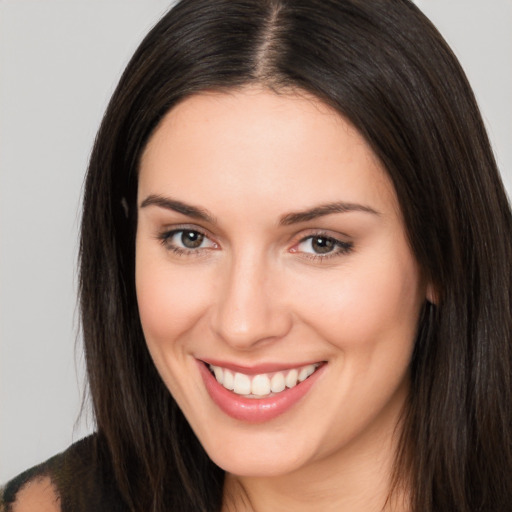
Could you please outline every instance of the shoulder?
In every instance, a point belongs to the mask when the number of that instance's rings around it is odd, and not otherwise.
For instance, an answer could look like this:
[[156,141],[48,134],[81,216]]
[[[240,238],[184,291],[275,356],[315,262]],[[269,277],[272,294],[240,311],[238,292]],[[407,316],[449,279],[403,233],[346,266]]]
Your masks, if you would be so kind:
[[0,512],[23,512],[27,511],[56,512],[91,512],[97,510],[107,510],[124,512],[126,509],[115,484],[107,450],[99,440],[97,435],[93,435],[70,446],[66,451],[53,457],[47,461],[19,475],[8,483],[0,492]]
[[60,498],[56,488],[50,477],[46,476],[37,476],[24,483],[15,495],[14,500],[8,498],[10,497],[5,495],[5,490],[0,495],[0,512],[31,512],[35,511],[44,512],[61,512]]

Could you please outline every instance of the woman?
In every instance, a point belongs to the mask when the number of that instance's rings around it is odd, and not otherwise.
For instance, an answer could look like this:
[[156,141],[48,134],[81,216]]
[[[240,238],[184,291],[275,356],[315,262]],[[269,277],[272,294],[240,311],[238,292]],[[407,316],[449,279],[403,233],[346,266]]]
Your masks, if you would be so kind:
[[99,433],[10,483],[3,500],[27,509],[36,499],[57,510],[281,510],[504,511],[512,500],[510,304],[511,213],[472,93],[457,62],[435,29],[409,1],[269,1],[185,0],[171,10],[143,41],[127,68],[107,110],[93,150],[85,191],[81,246],[81,306],[88,375]]

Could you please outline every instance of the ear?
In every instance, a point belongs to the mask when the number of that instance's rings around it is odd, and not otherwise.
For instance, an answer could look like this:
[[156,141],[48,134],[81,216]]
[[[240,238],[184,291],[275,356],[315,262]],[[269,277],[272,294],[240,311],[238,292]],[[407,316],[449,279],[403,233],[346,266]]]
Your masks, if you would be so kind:
[[128,203],[125,197],[124,196],[121,200],[121,205],[125,214],[125,217],[128,218],[129,216],[129,210]]
[[426,297],[427,301],[431,303],[431,304],[438,305],[439,299],[439,293],[437,288],[430,280],[427,284],[426,289]]

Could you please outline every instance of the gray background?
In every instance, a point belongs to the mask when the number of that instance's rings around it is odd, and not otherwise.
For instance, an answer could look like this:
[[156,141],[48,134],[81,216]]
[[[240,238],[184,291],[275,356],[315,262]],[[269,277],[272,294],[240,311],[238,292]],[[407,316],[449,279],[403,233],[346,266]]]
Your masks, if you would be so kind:
[[[161,0],[0,0],[0,482],[58,452],[93,429],[89,407],[77,422],[84,385],[83,361],[78,333],[76,301],[76,261],[81,189],[89,152],[104,109],[122,70],[141,38],[166,9],[170,2]],[[512,190],[512,0],[417,0],[418,4],[438,27],[456,52],[468,74],[482,109],[508,190]]]

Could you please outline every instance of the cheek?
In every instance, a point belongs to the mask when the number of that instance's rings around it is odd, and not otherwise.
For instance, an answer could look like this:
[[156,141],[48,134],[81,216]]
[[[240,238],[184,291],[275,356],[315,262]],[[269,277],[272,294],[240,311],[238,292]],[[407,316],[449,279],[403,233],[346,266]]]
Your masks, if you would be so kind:
[[361,352],[374,350],[377,345],[388,350],[411,348],[415,338],[420,309],[424,299],[424,292],[417,267],[412,257],[401,257],[395,253],[387,258],[381,254],[381,258],[361,259],[336,273],[314,287],[309,287],[307,295],[303,295],[303,318],[318,331],[322,332],[324,337],[339,348]]
[[208,278],[200,272],[187,272],[185,268],[153,259],[145,258],[143,253],[137,256],[136,273],[136,284],[139,312],[143,329],[148,345],[159,344],[165,344],[173,342],[183,333],[191,329],[208,306],[210,291],[207,286]]

